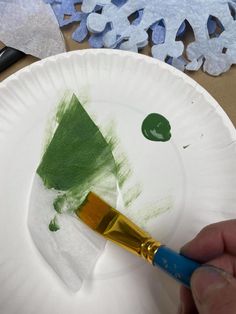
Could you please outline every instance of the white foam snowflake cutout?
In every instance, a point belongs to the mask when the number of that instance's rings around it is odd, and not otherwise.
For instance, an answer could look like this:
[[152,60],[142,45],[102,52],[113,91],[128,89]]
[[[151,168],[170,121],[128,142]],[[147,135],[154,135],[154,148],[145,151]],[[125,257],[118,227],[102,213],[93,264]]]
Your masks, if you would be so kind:
[[[212,75],[217,75],[228,70],[232,64],[236,63],[236,28],[235,13],[236,5],[235,1],[215,0],[182,0],[181,2],[177,0],[171,0],[167,1],[163,0],[128,0],[124,5],[118,7],[110,1],[110,4],[105,5],[100,13],[91,13],[88,17],[87,24],[88,28],[91,32],[98,33],[102,32],[109,23],[112,28],[104,34],[103,38],[104,46],[111,48],[118,47],[121,49],[137,51],[148,44],[148,29],[160,21],[164,24],[165,38],[163,43],[153,44],[152,51],[153,56],[163,61],[170,57],[181,60],[184,52],[184,43],[180,40],[176,40],[177,33],[183,22],[187,20],[193,29],[195,40],[186,47],[186,51],[187,57],[190,62],[186,62],[186,69],[191,70],[196,70],[200,68],[202,64],[205,71]],[[220,33],[216,29],[215,36],[211,36],[209,32],[208,24],[210,17],[216,24],[216,28],[221,28]],[[128,18],[130,15],[138,11],[142,13],[138,23],[131,23]],[[95,5],[101,2],[92,1]]]
[[[153,57],[167,62],[182,70],[186,69],[196,71],[202,66],[205,71],[212,75],[218,75],[228,70],[232,64],[236,64],[236,0],[156,0],[44,0],[51,4],[58,19],[61,26],[80,20],[80,25],[73,34],[72,38],[80,42],[89,35],[89,30],[92,34],[89,38],[89,43],[92,47],[99,48],[103,47],[129,50],[138,52],[142,48],[149,44],[153,46],[151,49]],[[184,44],[182,37],[185,33],[188,22],[192,28],[194,35],[194,41],[189,44]],[[82,4],[81,11],[75,9],[75,4]],[[64,19],[64,15],[69,15],[70,19]]]

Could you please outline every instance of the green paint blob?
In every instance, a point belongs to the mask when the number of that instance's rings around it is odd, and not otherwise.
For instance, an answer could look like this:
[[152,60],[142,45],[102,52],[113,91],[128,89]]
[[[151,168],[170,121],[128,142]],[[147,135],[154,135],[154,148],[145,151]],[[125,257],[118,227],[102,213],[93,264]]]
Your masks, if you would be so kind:
[[142,132],[143,134],[148,140],[153,141],[160,141],[165,142],[170,140],[171,136],[171,127],[169,121],[163,116],[159,114],[155,113],[150,113],[144,120],[142,124]]
[[53,205],[54,209],[56,210],[58,214],[62,214],[62,210],[64,203],[63,205],[63,201],[61,197],[59,196],[54,200]]
[[57,222],[57,220],[56,216],[50,221],[49,226],[49,230],[53,232],[55,232],[59,230],[60,228]]
[[54,201],[54,208],[59,213],[66,211],[73,211],[79,206],[86,196],[91,187],[96,185],[99,180],[102,181],[104,177],[117,175],[117,166],[113,156],[111,148],[96,125],[85,110],[75,95],[73,95],[70,101],[61,103],[56,116],[58,125],[50,143],[49,143],[38,168],[37,172],[42,179],[46,187],[55,189],[61,192],[58,197]]

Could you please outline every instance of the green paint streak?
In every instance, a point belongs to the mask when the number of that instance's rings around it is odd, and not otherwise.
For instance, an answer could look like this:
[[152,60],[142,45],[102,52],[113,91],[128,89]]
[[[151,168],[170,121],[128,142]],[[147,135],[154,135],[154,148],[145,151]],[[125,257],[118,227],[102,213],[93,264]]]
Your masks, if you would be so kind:
[[131,205],[133,201],[139,197],[141,193],[141,187],[138,185],[136,185],[131,188],[123,195],[123,199],[125,208],[127,208]]
[[114,128],[115,122],[111,120],[110,125],[110,126],[106,128],[103,133],[107,134],[105,138],[110,147],[116,162],[117,181],[120,189],[122,189],[125,183],[130,176],[131,175],[131,171],[128,159],[127,158],[122,150],[120,142],[115,133]]
[[62,120],[64,115],[69,108],[70,108],[72,99],[74,96],[77,99],[75,95],[71,96],[68,92],[68,95],[67,93],[63,99],[62,99],[57,108],[56,117],[56,122],[59,124]]
[[172,205],[170,202],[169,205],[166,201],[166,203],[153,205],[149,206],[148,204],[145,208],[140,209],[136,212],[134,212],[129,215],[131,219],[139,225],[142,229],[147,230],[147,225],[152,221],[155,219],[156,219],[161,215],[171,210],[172,209]]
[[42,179],[46,187],[55,189],[61,192],[54,202],[54,208],[58,213],[62,213],[66,211],[74,211],[81,203],[85,198],[88,192],[97,182],[101,181],[103,177],[111,176],[116,177],[117,173],[117,166],[112,153],[111,146],[105,139],[99,129],[84,109],[75,95],[73,95],[70,101],[66,101],[61,103],[58,109],[56,117],[58,125],[52,138],[45,152],[38,168],[37,172]]
[[165,213],[171,209],[171,206],[166,206],[162,207],[153,207],[150,211],[150,208],[147,214],[142,217],[143,218],[142,221],[142,225],[143,227],[147,225],[152,219],[156,218],[160,215],[164,213]]
[[72,96],[71,93],[67,92],[66,92],[64,96],[57,106],[56,111],[52,120],[50,116],[50,118],[47,124],[46,129],[46,138],[44,148],[44,153],[45,153],[52,139],[56,128],[60,122],[63,115],[63,113],[70,103],[71,97]]
[[163,116],[159,114],[155,113],[150,113],[144,120],[142,124],[142,132],[143,134],[148,140],[153,141],[160,141],[165,142],[170,140],[171,136],[171,127],[169,121]]
[[50,221],[49,226],[49,230],[53,232],[55,232],[59,230],[60,228],[57,222],[57,219],[55,215],[54,218]]

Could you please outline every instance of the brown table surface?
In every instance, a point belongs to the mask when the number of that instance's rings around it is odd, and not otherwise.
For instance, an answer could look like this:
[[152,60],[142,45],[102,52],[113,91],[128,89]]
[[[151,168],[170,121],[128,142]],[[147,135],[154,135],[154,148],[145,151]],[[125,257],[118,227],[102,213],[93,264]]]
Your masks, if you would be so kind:
[[[213,77],[206,74],[202,71],[194,72],[188,72],[187,74],[195,80],[207,90],[218,102],[223,108],[228,115],[235,126],[236,126],[236,66],[232,66],[232,68],[226,73],[218,77]],[[16,71],[38,60],[37,58],[30,56],[26,56],[26,57],[2,73],[0,75],[0,82]],[[68,51],[88,48],[88,43],[86,42],[80,44],[73,41],[70,37],[71,34],[76,25],[74,25],[63,30],[63,34],[65,38],[67,49]],[[147,48],[142,52],[148,55],[150,54],[150,49]],[[4,46],[0,42],[0,48]]]

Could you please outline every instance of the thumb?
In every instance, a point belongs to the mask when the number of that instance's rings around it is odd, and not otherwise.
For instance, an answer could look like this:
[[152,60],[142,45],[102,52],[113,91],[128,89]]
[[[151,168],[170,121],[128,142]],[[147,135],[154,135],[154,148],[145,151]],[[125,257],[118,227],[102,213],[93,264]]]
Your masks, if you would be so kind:
[[192,276],[191,281],[192,294],[198,310],[200,314],[231,314],[236,313],[236,280],[234,277],[220,269],[216,268],[212,266],[202,266],[195,271]]

